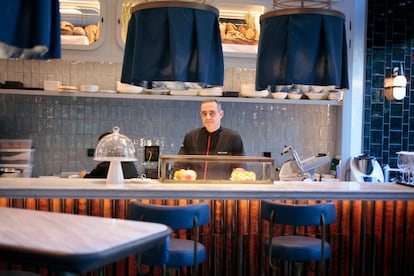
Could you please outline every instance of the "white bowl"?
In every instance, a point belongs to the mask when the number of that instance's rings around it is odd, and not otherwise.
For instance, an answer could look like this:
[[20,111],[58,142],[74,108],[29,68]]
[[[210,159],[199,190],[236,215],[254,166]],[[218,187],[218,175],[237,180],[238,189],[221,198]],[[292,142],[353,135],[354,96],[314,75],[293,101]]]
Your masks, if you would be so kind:
[[322,92],[318,93],[314,92],[308,92],[310,93],[305,93],[306,96],[311,100],[322,100],[327,98],[328,92]]
[[240,93],[242,96],[246,95],[250,95],[254,93],[255,91],[255,84],[241,84],[240,89]]
[[255,92],[254,96],[257,97],[263,97],[263,98],[268,96],[269,95],[269,91],[267,90],[262,90],[260,91],[255,91]]
[[262,98],[267,97],[269,93],[268,90],[261,90],[263,91],[258,91],[248,92],[240,93],[242,97],[255,98]]
[[99,90],[99,86],[97,85],[86,84],[84,85],[80,85],[80,91],[83,92],[98,92]]
[[288,99],[301,99],[303,96],[303,94],[301,93],[288,93],[287,95]]
[[256,91],[256,89],[255,84],[242,84],[241,87],[240,91],[240,95],[243,97],[247,97],[256,98],[264,97],[268,96],[269,93],[267,89],[259,91]]
[[285,99],[287,97],[288,93],[286,92],[273,92],[275,93],[271,93],[273,98],[276,99]]

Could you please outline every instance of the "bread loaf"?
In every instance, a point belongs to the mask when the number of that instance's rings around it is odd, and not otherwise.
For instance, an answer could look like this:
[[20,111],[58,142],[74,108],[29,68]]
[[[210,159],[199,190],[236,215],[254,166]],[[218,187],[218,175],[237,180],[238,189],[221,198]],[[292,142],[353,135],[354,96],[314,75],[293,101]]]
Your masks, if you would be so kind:
[[73,35],[81,35],[85,36],[86,35],[85,30],[81,27],[74,27],[73,30]]
[[92,44],[96,41],[97,37],[98,27],[95,25],[89,25],[85,27],[85,32],[87,37],[89,41],[89,44]]
[[256,31],[253,29],[250,28],[246,30],[245,34],[244,34],[247,39],[254,39],[256,35]]
[[69,22],[65,21],[61,21],[61,27],[60,25],[61,34],[64,35],[73,35],[73,31],[74,25]]
[[232,23],[228,22],[226,25],[226,32],[228,32],[237,31],[237,30],[236,26]]

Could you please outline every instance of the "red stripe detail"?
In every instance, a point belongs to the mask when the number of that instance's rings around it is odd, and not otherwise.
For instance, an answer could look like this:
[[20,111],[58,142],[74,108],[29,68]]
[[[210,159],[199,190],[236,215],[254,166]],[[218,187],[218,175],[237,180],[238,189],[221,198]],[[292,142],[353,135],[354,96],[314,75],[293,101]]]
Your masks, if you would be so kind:
[[[211,134],[210,136],[209,134],[207,143],[206,156],[210,155],[209,154],[210,146]],[[204,172],[204,178],[202,179],[206,180],[207,170],[208,164],[207,160],[205,163]]]

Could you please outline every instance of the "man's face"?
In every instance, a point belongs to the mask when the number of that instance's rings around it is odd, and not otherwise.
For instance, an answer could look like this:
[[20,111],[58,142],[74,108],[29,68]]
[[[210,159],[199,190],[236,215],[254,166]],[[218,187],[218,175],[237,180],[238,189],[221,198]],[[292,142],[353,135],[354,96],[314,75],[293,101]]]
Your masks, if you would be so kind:
[[221,119],[224,115],[224,111],[222,110],[218,110],[218,107],[216,102],[205,102],[207,103],[202,103],[200,110],[200,115],[203,125],[206,127],[207,131],[212,132],[216,131],[220,126]]

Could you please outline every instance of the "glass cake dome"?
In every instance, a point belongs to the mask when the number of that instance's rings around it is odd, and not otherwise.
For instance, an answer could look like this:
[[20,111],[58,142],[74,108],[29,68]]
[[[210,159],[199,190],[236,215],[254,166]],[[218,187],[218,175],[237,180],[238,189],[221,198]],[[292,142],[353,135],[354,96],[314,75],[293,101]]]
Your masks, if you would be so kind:
[[96,147],[95,153],[94,160],[99,161],[109,161],[110,163],[107,176],[107,184],[124,184],[124,179],[121,162],[137,161],[137,160],[133,143],[128,137],[124,135],[119,133],[119,127],[113,127],[113,132],[101,138]]
[[123,161],[135,161],[137,160],[133,143],[130,138],[124,135],[119,133],[119,127],[113,127],[113,133],[105,136],[100,140],[96,148],[95,153],[94,160],[101,161],[116,161],[114,160]]

